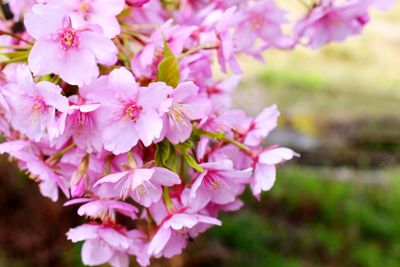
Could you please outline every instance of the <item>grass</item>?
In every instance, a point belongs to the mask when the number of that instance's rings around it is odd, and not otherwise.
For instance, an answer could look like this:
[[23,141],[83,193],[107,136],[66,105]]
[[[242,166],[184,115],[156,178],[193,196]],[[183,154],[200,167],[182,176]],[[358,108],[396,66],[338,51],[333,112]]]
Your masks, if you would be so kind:
[[223,216],[224,226],[220,228],[215,228],[206,235],[208,240],[218,240],[228,252],[229,256],[220,266],[247,266],[251,267],[266,266],[368,266],[400,266],[400,211],[399,207],[400,203],[400,170],[387,170],[388,183],[384,185],[374,185],[361,182],[363,177],[345,182],[325,178],[323,173],[306,167],[291,166],[280,173],[279,179],[272,191],[264,195],[262,202],[257,202],[247,199],[249,204],[244,211],[234,214],[227,214]]

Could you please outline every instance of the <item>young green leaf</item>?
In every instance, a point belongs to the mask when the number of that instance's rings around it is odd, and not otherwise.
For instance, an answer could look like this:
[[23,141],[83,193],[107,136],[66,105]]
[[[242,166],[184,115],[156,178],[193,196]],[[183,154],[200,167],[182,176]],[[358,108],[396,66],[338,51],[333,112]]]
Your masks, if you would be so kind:
[[168,46],[168,45],[165,41],[164,44],[164,58],[160,63],[158,66],[158,73],[157,80],[160,81],[164,82],[169,85],[173,87],[177,87],[180,81],[179,61],[173,53]]
[[173,145],[167,141],[165,139],[164,141],[159,143],[156,145],[155,160],[155,165],[158,166],[167,168],[171,170],[172,171],[176,171],[176,162],[177,162],[175,149]]
[[196,161],[193,157],[194,156],[190,155],[187,151],[184,154],[183,152],[183,156],[185,160],[188,164],[188,165],[194,169],[199,172],[204,172],[204,170]]

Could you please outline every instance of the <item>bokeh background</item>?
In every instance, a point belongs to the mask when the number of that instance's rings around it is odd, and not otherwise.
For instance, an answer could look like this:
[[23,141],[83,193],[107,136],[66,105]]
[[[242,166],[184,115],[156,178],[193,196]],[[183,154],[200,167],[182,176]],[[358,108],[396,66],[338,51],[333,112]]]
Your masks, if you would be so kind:
[[[168,261],[154,262],[153,267],[198,267],[257,267],[326,266],[395,267],[400,266],[400,68],[400,2],[394,7],[389,13],[374,13],[372,22],[361,36],[353,38],[342,44],[333,44],[317,51],[298,49],[294,52],[271,51],[266,54],[267,65],[258,64],[251,60],[241,58],[246,74],[234,96],[236,105],[255,115],[268,105],[277,103],[281,111],[280,127],[270,136],[269,141],[291,147],[302,154],[301,158],[280,167],[276,184],[270,192],[264,194],[260,203],[247,194],[243,197],[247,205],[238,213],[222,215],[223,227],[213,229],[191,243],[187,252]],[[40,195],[36,186],[3,157],[0,163],[0,267],[57,267],[61,266],[70,267],[82,266],[80,259],[80,245],[72,245],[64,237],[69,227],[78,225],[81,219],[76,215],[76,208],[62,208],[61,203],[53,203]]]

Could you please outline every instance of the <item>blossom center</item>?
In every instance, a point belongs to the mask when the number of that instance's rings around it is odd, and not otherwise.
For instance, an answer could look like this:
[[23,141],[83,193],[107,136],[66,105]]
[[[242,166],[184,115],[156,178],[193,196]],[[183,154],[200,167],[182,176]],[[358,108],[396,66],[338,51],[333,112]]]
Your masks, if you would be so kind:
[[33,101],[32,109],[33,113],[33,120],[35,120],[39,119],[39,118],[45,110],[46,108],[46,103],[42,100],[44,99],[38,98],[34,98]]
[[81,135],[84,130],[89,129],[93,129],[94,127],[93,119],[91,115],[91,114],[78,111],[76,115],[76,125],[75,125],[77,129],[76,133],[78,136]]
[[77,12],[82,14],[85,20],[89,20],[92,12],[93,10],[92,6],[86,1],[85,0],[80,2],[82,3],[80,4],[78,9]]
[[79,11],[83,13],[89,13],[91,11],[91,7],[90,5],[86,3],[82,3],[79,8]]
[[205,184],[208,190],[214,190],[220,188],[222,183],[223,183],[220,177],[217,175],[213,173],[209,173],[206,177],[205,182]]
[[141,199],[147,195],[150,194],[151,191],[155,189],[155,186],[149,181],[143,181],[139,186],[134,189],[137,198],[140,199]]
[[251,24],[254,30],[256,30],[256,31],[261,29],[263,25],[263,17],[258,13],[253,13],[251,16],[251,20],[250,18]]
[[128,121],[129,120],[135,122],[139,119],[140,114],[143,109],[141,106],[136,104],[137,103],[133,101],[126,104],[123,110],[123,118]]
[[34,111],[34,112],[38,112],[38,113],[42,111],[46,108],[46,104],[43,99],[39,98],[35,98],[34,100],[33,107],[32,107]]
[[186,126],[188,125],[186,112],[187,112],[183,106],[178,103],[173,103],[170,109],[169,115],[169,119],[171,127],[174,128],[176,127],[180,132],[182,126]]
[[79,36],[77,32],[73,29],[65,29],[58,33],[57,36],[58,41],[59,40],[62,47],[65,51],[67,51],[72,48],[77,48],[79,45]]

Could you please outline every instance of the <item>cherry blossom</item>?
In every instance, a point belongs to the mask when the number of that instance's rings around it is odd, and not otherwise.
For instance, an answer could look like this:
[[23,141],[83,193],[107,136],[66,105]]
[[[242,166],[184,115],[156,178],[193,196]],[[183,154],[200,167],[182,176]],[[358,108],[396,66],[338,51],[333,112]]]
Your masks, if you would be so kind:
[[26,14],[25,19],[25,24],[27,31],[36,41],[29,55],[29,67],[35,75],[42,75],[52,73],[58,74],[62,79],[71,84],[81,86],[89,83],[98,76],[99,72],[97,64],[112,65],[116,60],[117,49],[114,44],[108,38],[101,35],[94,26],[81,27],[75,26],[68,15],[68,11],[60,6],[49,5],[36,5],[32,7],[32,11]]
[[0,153],[9,155],[39,188],[42,195],[54,201],[63,201],[65,206],[74,206],[86,222],[68,231],[67,238],[73,242],[82,242],[82,262],[89,266],[108,264],[115,267],[129,267],[131,258],[141,266],[149,266],[153,258],[172,257],[183,252],[190,240],[212,227],[223,224],[218,218],[221,212],[237,212],[245,203],[239,199],[247,187],[259,201],[263,192],[271,190],[275,182],[279,182],[276,171],[278,166],[301,155],[291,149],[267,144],[269,134],[278,124],[279,111],[276,104],[261,110],[257,116],[249,116],[232,101],[232,93],[248,70],[239,64],[243,55],[262,62],[265,51],[274,48],[290,51],[297,47],[319,48],[331,42],[339,42],[362,32],[369,22],[371,9],[388,10],[395,0],[320,0],[293,13],[283,1],[263,0],[201,0],[164,1],[153,0],[8,0],[12,13],[0,19],[0,131],[5,141],[0,144]]

